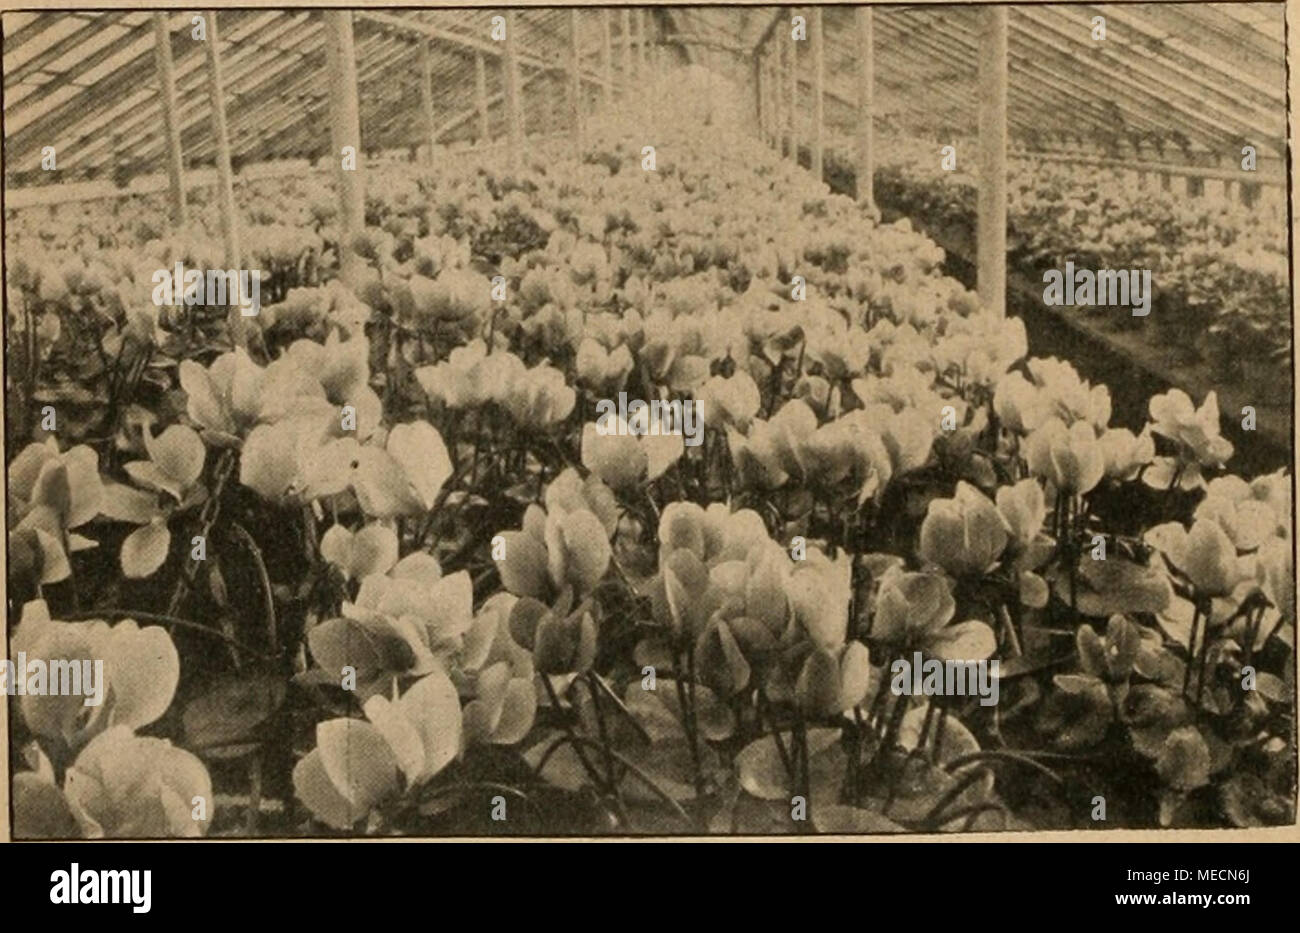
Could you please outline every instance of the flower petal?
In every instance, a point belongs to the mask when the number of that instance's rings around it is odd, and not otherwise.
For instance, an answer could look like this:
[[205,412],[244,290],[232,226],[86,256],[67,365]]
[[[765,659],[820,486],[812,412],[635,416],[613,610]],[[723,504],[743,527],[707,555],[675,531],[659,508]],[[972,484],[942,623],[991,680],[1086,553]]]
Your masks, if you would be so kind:
[[349,801],[332,782],[325,768],[320,750],[315,748],[295,765],[292,776],[295,793],[317,819],[340,831],[350,830],[363,813]]
[[398,761],[382,732],[369,722],[355,719],[340,718],[319,723],[316,730],[318,749],[324,769],[330,781],[355,810],[362,814],[397,790]]
[[390,433],[387,442],[387,452],[400,466],[424,509],[432,508],[442,487],[454,472],[449,455],[441,435],[429,422],[419,421],[395,426]]
[[367,718],[383,736],[390,748],[398,765],[408,782],[420,773],[424,764],[424,750],[421,736],[415,725],[403,716],[397,707],[382,695],[374,695],[366,701],[363,708]]
[[165,476],[180,490],[187,490],[197,482],[204,465],[206,450],[200,437],[192,428],[178,424],[169,427],[156,437],[152,436],[147,428],[143,433],[146,448],[152,461]]
[[138,628],[133,621],[126,620],[113,628],[105,645],[105,671],[113,696],[111,723],[138,728],[158,720],[170,706],[179,682],[180,664],[175,644],[167,631],[157,626]]
[[461,747],[462,717],[460,702],[455,686],[444,671],[437,669],[411,686],[396,703],[405,718],[413,722],[420,734],[424,748],[424,767],[414,781],[421,782],[437,774],[458,755]]
[[121,544],[120,562],[124,573],[127,577],[136,579],[148,577],[158,570],[166,560],[170,546],[170,533],[165,522],[160,519],[155,520],[136,529]]
[[948,626],[931,635],[925,645],[934,655],[943,660],[975,661],[987,659],[996,651],[996,638],[991,628],[985,623],[973,619]]
[[385,573],[396,564],[399,552],[398,537],[391,526],[373,523],[359,530],[353,538],[349,563],[350,575],[354,578],[363,578],[370,575]]

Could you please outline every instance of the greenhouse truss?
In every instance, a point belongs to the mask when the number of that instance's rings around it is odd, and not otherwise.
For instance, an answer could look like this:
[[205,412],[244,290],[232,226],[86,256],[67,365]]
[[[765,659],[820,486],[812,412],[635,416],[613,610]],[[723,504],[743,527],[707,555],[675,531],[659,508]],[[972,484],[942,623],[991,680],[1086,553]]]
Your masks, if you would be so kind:
[[1152,3],[768,6],[23,8],[2,12],[7,629],[0,684],[7,696],[4,839],[853,835],[1295,829],[1297,797],[1293,319],[1286,3]]

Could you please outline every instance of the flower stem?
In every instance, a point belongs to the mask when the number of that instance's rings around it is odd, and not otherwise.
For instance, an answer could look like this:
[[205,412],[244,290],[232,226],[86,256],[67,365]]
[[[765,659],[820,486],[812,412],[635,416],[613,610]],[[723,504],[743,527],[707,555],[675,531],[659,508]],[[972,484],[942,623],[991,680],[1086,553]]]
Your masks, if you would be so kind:
[[[693,717],[688,687],[683,681],[683,673],[687,677],[691,676],[690,671],[683,671],[680,654],[674,657],[674,667],[678,675],[674,680],[675,687],[681,712],[683,728],[686,734],[692,762],[695,789],[697,797],[702,796],[702,770]],[[691,656],[688,649],[688,664]]]
[[1005,602],[999,602],[997,606],[997,613],[1010,649],[1009,658],[1019,657],[1023,654],[1016,628]]
[[1213,611],[1213,603],[1207,599],[1202,614],[1202,622],[1201,643],[1199,652],[1197,686],[1195,703],[1199,707],[1205,686],[1208,659],[1208,649],[1210,642],[1208,636],[1208,629]]
[[[201,536],[206,540],[209,536],[219,514],[220,502],[225,486],[233,472],[236,460],[234,450],[225,450],[220,457],[214,470],[215,480],[212,493],[204,505],[200,515]],[[168,605],[167,615],[174,616],[178,614],[186,594],[192,590],[199,563],[195,561],[188,561],[185,566],[176,584]]]
[[267,568],[260,549],[250,533],[238,522],[232,522],[231,526],[232,530],[252,556],[263,593],[266,629],[268,643],[273,654],[279,654],[278,631],[274,595]]
[[761,686],[757,692],[757,704],[756,711],[761,731],[763,718],[766,718],[771,728],[775,745],[792,788],[795,782],[795,773],[790,755],[786,748],[777,723],[771,712],[771,707]]
[[[659,798],[672,807],[677,814],[694,829],[698,828],[695,820],[684,810],[680,804],[665,791],[648,775],[641,768],[617,751],[611,751],[614,759],[636,777]],[[582,737],[574,736],[571,740],[574,744],[575,751],[578,751],[579,744],[594,745],[592,741]]]
[[599,773],[588,760],[577,743],[579,739],[561,704],[548,675],[539,674],[546,692],[553,708],[556,712],[580,762],[595,786],[600,789],[602,781]]
[[1046,777],[1059,786],[1065,786],[1065,780],[1054,771],[1046,766],[1032,759],[1012,751],[1004,750],[981,750],[957,757],[946,764],[945,769],[950,773],[967,764],[982,761],[1002,761],[1019,764]]
[[593,706],[602,748],[605,760],[607,780],[611,789],[616,787],[613,761],[603,709],[600,704],[599,691],[593,682],[594,672],[588,671],[586,682]]
[[[989,772],[985,769],[974,769],[958,780],[956,784],[944,793],[922,820],[922,824],[931,825],[936,829],[967,811],[964,807],[946,820],[940,820],[940,814],[978,781],[983,779]],[[987,805],[986,801],[980,801],[977,805]]]
[[1189,688],[1192,668],[1196,657],[1196,639],[1200,617],[1200,603],[1194,603],[1194,612],[1189,634],[1187,663],[1185,668],[1182,688],[1182,692],[1185,697]]
[[274,659],[259,649],[247,645],[230,635],[218,629],[210,628],[199,623],[165,614],[148,612],[131,609],[107,608],[97,608],[63,615],[64,621],[97,620],[107,618],[129,618],[183,628],[217,638],[250,655],[270,661]]

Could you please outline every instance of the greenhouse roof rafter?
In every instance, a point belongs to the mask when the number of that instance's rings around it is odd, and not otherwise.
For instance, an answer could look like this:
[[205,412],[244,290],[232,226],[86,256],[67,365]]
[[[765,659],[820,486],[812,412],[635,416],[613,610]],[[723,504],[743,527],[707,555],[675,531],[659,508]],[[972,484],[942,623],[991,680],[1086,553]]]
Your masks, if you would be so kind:
[[[1016,105],[1012,109],[1012,119],[1024,127],[1049,128],[1058,132],[1068,128],[1078,132],[1077,120],[1082,119],[1093,132],[1100,130],[1113,131],[1107,120],[1109,111],[1095,98],[1095,87],[1065,71],[1046,66],[1043,55],[1032,55],[1014,43],[1009,46],[1008,59],[1012,75],[1024,74],[1031,80],[1009,83],[1009,94]],[[926,25],[938,39],[950,42],[942,50],[943,55],[954,60],[974,59],[978,52],[978,40],[972,28],[964,29],[955,22],[932,20]],[[1170,125],[1149,117],[1140,110],[1128,110],[1127,114],[1143,129],[1156,130]],[[916,27],[913,17],[917,10],[899,11],[898,17],[905,24]],[[879,17],[888,25],[894,17]],[[1014,31],[1016,26],[1013,18],[1009,24]],[[975,102],[973,98],[967,104],[973,107]],[[1068,126],[1071,120],[1077,123],[1072,127]],[[913,34],[922,32],[914,27]]]
[[[1051,40],[1021,24],[1018,31],[1028,40],[1039,41],[1087,71],[1094,73],[1092,80],[1109,93],[1121,93],[1130,101],[1142,100],[1138,108],[1159,112],[1163,107],[1178,114],[1205,139],[1218,141],[1234,137],[1221,127],[1235,125],[1260,137],[1279,142],[1282,138],[1284,105],[1279,101],[1276,126],[1264,127],[1238,115],[1242,107],[1241,100],[1222,88],[1200,81],[1206,92],[1200,96],[1189,92],[1180,83],[1181,78],[1169,78],[1160,72],[1163,65],[1152,61],[1149,65],[1125,62],[1124,57],[1099,43],[1094,51],[1099,61],[1105,60],[1105,66],[1089,61],[1084,53],[1069,47],[1070,24],[1061,22],[1064,14],[1051,7],[1036,8],[1018,7],[1012,21],[1014,29],[1018,19],[1039,26],[1052,34]],[[1207,97],[1212,94],[1220,99],[1212,105]]]
[[[930,34],[909,30],[910,21],[901,13],[895,17],[877,17],[876,26],[883,34],[896,36],[900,41],[898,54],[902,55],[901,40],[906,38],[925,46],[940,60],[960,61],[966,54],[973,54],[976,48],[975,41],[955,32],[950,33],[938,28],[938,24],[929,24],[934,32]],[[1048,105],[1044,98],[1029,88],[1017,85],[1009,88],[1010,97],[1025,106],[1011,108],[1009,118],[1020,129],[1027,131],[1036,126],[1050,125],[1055,128],[1063,124],[1056,111],[1057,103]],[[972,74],[962,76],[962,82],[971,93],[967,94],[949,95],[963,108],[973,108],[975,104],[973,85],[975,78],[972,68]],[[924,83],[940,87],[954,82],[928,80]],[[1024,116],[1028,111],[1038,115],[1032,120]],[[894,46],[886,46],[887,54],[894,53]],[[879,58],[881,52],[879,48],[875,51]]]
[[[270,80],[308,57],[300,48],[316,38],[305,14],[293,17],[272,13],[245,23],[237,23],[221,41],[232,42],[223,56],[225,88],[229,99],[239,99],[251,86],[271,92],[277,91],[277,82]],[[208,141],[211,117],[202,47],[192,43],[182,56],[173,58],[177,93],[191,105],[182,109],[181,120],[182,141],[188,154],[197,146]],[[154,110],[136,108],[128,99],[83,126],[84,132],[92,132],[100,126],[111,124],[117,136],[127,138],[154,122]],[[66,163],[73,166],[84,159],[89,160],[112,141],[101,136],[98,141],[76,149]],[[138,141],[121,150],[128,157],[140,157],[153,151],[159,138],[139,136]],[[283,36],[290,40],[289,32],[297,28],[304,29],[301,35],[276,47],[269,44]],[[258,42],[235,42],[241,32],[258,31]]]
[[[1092,3],[1009,9],[1008,126],[1021,141],[1046,133],[1154,143],[1222,155],[1245,141],[1273,154],[1285,150],[1283,22],[1280,4],[1176,3],[1115,5]],[[114,9],[4,13],[5,156],[9,173],[48,182],[37,169],[45,146],[56,147],[63,178],[124,163],[161,167],[167,160],[150,12]],[[437,140],[476,137],[478,104],[467,105],[479,56],[487,63],[489,124],[504,119],[501,46],[489,36],[494,9],[361,9],[353,12],[364,148],[378,150],[424,142],[428,123],[420,114],[418,46],[429,40]],[[237,161],[325,151],[327,141],[318,120],[325,104],[323,35],[319,10],[238,8],[219,12],[232,154]],[[972,134],[978,49],[975,6],[877,6],[877,111]],[[716,7],[657,6],[636,8],[628,36],[621,8],[579,10],[578,58],[582,86],[593,89],[624,79],[624,50],[646,42],[675,49],[688,63],[715,55],[740,64],[788,37],[781,23],[811,8],[795,6]],[[201,165],[215,155],[203,49],[190,35],[191,10],[167,14],[184,161]],[[529,7],[516,10],[516,55],[522,83],[537,95],[539,80],[563,76],[568,61],[569,9]],[[851,6],[827,6],[826,56],[827,123],[841,132],[856,119],[856,51]],[[800,47],[797,91],[805,101],[812,88],[808,50]],[[1107,39],[1095,42],[1090,35],[1092,16],[1107,18]],[[606,25],[612,54],[606,71]]]

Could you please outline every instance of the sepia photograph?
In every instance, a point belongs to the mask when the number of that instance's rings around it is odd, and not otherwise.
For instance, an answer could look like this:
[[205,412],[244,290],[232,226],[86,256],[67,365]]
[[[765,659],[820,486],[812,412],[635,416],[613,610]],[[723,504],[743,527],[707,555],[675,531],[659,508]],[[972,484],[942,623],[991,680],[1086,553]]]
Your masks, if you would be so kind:
[[[1263,833],[1297,826],[1294,364],[1286,3],[437,6],[17,7],[3,12],[5,639],[1,658],[5,840],[916,837]],[[86,892],[75,864],[51,880],[54,904]]]

